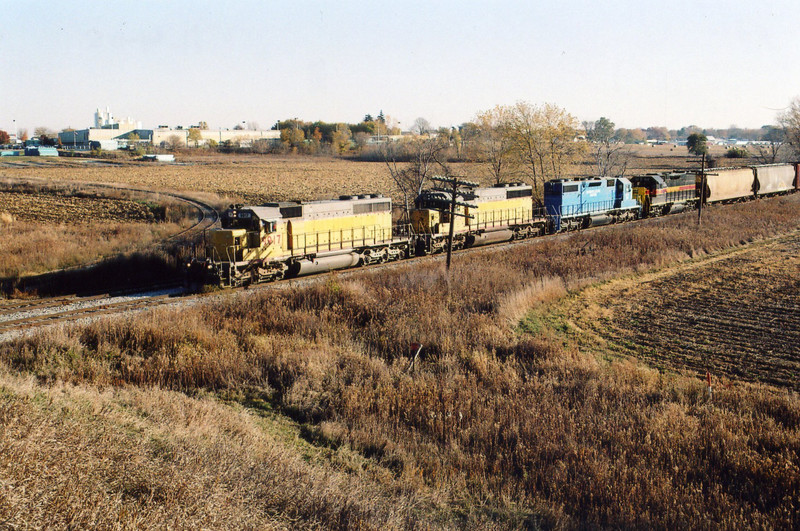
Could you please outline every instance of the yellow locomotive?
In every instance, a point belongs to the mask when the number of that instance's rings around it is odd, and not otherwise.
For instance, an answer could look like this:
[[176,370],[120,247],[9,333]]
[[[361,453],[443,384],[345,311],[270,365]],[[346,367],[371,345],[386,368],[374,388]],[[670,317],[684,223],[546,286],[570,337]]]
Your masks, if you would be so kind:
[[259,206],[232,205],[222,216],[222,228],[209,231],[205,262],[191,266],[205,269],[204,276],[210,276],[224,286],[236,286],[397,259],[408,253],[408,239],[393,238],[391,199],[376,195],[356,196],[342,196],[337,200],[269,203]]
[[417,254],[442,252],[446,247],[451,222],[453,223],[453,248],[458,249],[544,234],[546,229],[546,219],[542,210],[534,207],[532,201],[532,187],[521,183],[504,183],[493,186],[458,193],[457,200],[461,205],[456,207],[457,216],[451,221],[449,213],[438,208],[452,200],[452,192],[438,189],[423,191],[415,201],[415,207],[410,214],[411,226],[417,237],[415,246]]

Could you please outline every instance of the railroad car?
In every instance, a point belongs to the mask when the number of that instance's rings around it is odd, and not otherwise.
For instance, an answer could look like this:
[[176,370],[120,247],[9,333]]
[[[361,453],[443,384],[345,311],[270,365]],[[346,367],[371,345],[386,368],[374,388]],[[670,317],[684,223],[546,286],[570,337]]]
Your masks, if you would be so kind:
[[[740,201],[757,197],[786,193],[800,189],[798,174],[800,170],[800,164],[783,164],[759,165],[750,167],[725,169],[713,168],[706,173],[705,202],[710,203],[723,203]],[[698,181],[698,191],[701,186]]]
[[[704,203],[735,202],[754,197],[755,193],[754,187],[755,179],[753,168],[741,168],[725,169],[715,168],[709,170],[706,174],[706,183],[704,197]],[[698,182],[698,189],[702,187]]]
[[631,181],[623,177],[614,178],[558,179],[544,183],[544,203],[552,232],[557,232],[582,229],[592,226],[621,222],[636,219],[640,216],[641,208],[633,196]]
[[755,166],[753,168],[755,174],[754,190],[757,196],[766,196],[787,193],[797,189],[797,184],[798,165],[782,164]]
[[541,210],[533,207],[531,186],[519,183],[505,183],[458,194],[455,219],[451,221],[449,213],[436,210],[452,200],[452,192],[436,189],[423,191],[415,200],[415,207],[410,214],[411,225],[416,238],[415,245],[417,254],[429,254],[443,251],[446,247],[451,222],[454,230],[453,249],[483,245],[544,234],[547,221]]
[[698,198],[697,176],[695,172],[673,172],[671,173],[655,173],[632,177],[631,182],[633,186],[633,195],[642,207],[642,217],[652,217],[681,212],[689,208],[694,208]]
[[259,206],[232,205],[222,216],[222,228],[210,230],[206,266],[211,276],[223,286],[235,286],[368,264],[401,258],[408,250],[408,239],[393,237],[391,199],[376,195],[342,196],[339,200],[269,203]]

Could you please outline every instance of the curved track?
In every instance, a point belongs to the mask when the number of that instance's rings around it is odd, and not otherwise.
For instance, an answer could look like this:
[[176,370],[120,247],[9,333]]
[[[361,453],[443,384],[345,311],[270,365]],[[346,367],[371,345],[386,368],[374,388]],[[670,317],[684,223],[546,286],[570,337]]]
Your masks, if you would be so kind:
[[[0,338],[7,339],[22,332],[53,324],[76,321],[83,319],[141,309],[167,303],[176,295],[184,293],[179,282],[148,286],[137,290],[128,290],[115,293],[94,294],[86,296],[71,295],[45,298],[8,300],[0,302]],[[82,184],[95,188],[126,191],[167,197],[191,205],[197,212],[198,220],[190,226],[169,236],[156,244],[161,246],[188,242],[219,222],[220,215],[214,207],[197,199],[179,193],[158,191],[121,185],[86,182]],[[75,270],[93,266],[96,262],[57,270],[52,272]],[[20,181],[32,182],[32,179],[24,179]]]
[[146,194],[151,194],[169,197],[193,206],[197,211],[200,219],[193,225],[166,238],[163,242],[174,242],[187,239],[187,238],[196,234],[202,234],[202,232],[212,227],[219,222],[220,216],[214,207],[194,198],[179,193],[159,191],[143,188],[136,188],[128,186],[110,184],[94,183],[85,183],[95,187],[108,189],[129,191]]

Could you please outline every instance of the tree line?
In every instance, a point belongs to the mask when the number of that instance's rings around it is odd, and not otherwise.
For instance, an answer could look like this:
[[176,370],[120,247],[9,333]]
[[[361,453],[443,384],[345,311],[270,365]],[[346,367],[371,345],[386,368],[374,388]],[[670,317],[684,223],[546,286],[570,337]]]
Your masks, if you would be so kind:
[[[645,128],[617,128],[609,118],[580,122],[564,109],[552,104],[533,105],[524,101],[479,112],[474,119],[455,127],[435,129],[422,117],[416,119],[409,129],[411,134],[403,135],[401,145],[385,148],[389,137],[395,139],[401,136],[400,123],[380,111],[376,117],[367,113],[359,123],[311,122],[293,118],[278,121],[271,129],[280,131],[280,142],[254,141],[245,147],[231,141],[205,146],[223,151],[239,151],[345,155],[390,162],[394,164],[413,162],[421,150],[442,159],[482,162],[493,180],[499,182],[520,178],[531,183],[537,192],[544,182],[563,174],[563,169],[588,155],[598,176],[624,175],[629,157],[627,145],[651,141],[664,142],[688,139],[692,135],[757,140],[760,144],[737,149],[730,152],[735,156],[752,156],[764,163],[774,163],[796,155],[800,136],[800,99],[796,99],[776,117],[776,123],[756,129],[744,129],[733,126],[727,129],[705,129],[692,125],[673,130],[657,126]],[[58,145],[58,135],[45,127],[37,127],[34,134],[43,144]],[[187,139],[197,147],[201,139],[200,130],[208,127],[204,121],[190,128]],[[9,134],[0,130],[0,144],[10,142]],[[171,148],[183,147],[181,138]],[[246,127],[257,130],[257,124],[250,122]],[[233,129],[245,129],[244,122]],[[23,140],[28,135],[20,130]]]

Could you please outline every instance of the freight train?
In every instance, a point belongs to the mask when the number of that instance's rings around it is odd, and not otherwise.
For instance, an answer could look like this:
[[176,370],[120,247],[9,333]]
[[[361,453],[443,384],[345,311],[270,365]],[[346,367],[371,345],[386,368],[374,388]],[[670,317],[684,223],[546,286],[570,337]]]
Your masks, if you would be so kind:
[[416,199],[407,224],[393,225],[391,199],[377,194],[341,197],[337,200],[268,203],[258,206],[233,205],[222,215],[220,228],[210,230],[207,236],[206,260],[192,260],[187,267],[187,277],[191,283],[214,283],[224,287],[232,287],[437,253],[446,250],[451,222],[453,226],[453,249],[467,248],[679,212],[697,207],[698,203],[724,203],[793,192],[800,189],[800,164],[777,164],[728,169],[709,169],[704,178],[696,172],[656,173],[632,177],[557,179],[545,183],[542,207],[535,205],[531,186],[520,183],[501,184],[457,193],[457,205],[454,216],[440,206],[453,201],[452,192],[440,189],[425,190]]

